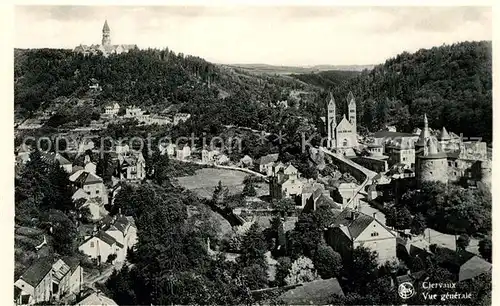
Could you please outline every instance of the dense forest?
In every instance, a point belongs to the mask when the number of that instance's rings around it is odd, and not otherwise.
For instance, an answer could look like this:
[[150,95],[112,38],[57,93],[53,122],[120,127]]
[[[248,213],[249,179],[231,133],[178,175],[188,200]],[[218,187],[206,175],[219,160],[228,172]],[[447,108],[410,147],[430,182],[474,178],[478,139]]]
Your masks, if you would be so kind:
[[332,70],[330,71],[323,71],[315,73],[301,74],[292,74],[291,76],[304,82],[310,84],[323,88],[330,88],[342,85],[342,83],[346,82],[358,76],[362,72],[356,71],[348,71]]
[[479,42],[465,42],[420,50],[412,54],[405,52],[370,70],[365,70],[355,77],[349,78],[336,72],[329,75],[327,73],[295,76],[304,81],[334,92],[340,114],[345,111],[347,93],[352,91],[357,100],[358,122],[372,131],[382,128],[387,124],[395,124],[400,131],[410,131],[416,126],[422,124],[423,113],[427,113],[430,127],[438,129],[444,126],[450,131],[469,137],[481,137],[487,141],[492,141],[492,42],[483,41]]
[[[214,65],[198,57],[175,53],[167,49],[134,50],[129,53],[104,57],[99,55],[85,56],[68,50],[48,49],[39,49],[35,50],[15,50],[15,106],[19,111],[29,112],[38,109],[42,103],[49,103],[59,97],[73,97],[82,98],[89,97],[89,86],[94,81],[101,86],[102,92],[94,96],[98,106],[109,101],[117,101],[123,105],[154,106],[161,106],[165,108],[171,104],[180,104],[188,101],[190,91],[195,88],[203,88],[210,93],[209,88],[218,93],[220,97],[226,97],[238,92],[244,92],[246,100],[266,104],[287,98],[291,90],[304,90],[312,87],[292,78],[265,75],[257,76],[243,71]],[[202,98],[209,94],[198,91]]]

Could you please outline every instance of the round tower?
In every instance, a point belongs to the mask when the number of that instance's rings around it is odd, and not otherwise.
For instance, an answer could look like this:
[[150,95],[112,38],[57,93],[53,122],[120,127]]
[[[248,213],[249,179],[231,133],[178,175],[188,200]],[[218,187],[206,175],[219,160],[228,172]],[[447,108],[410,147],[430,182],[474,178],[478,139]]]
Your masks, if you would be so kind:
[[105,46],[111,45],[110,30],[106,19],[102,30],[102,45]]
[[484,160],[486,161],[481,161],[481,182],[488,186],[491,186],[491,173],[492,169],[491,166],[491,162],[488,160]]
[[438,145],[436,140],[430,137],[425,144],[424,148],[424,152],[417,157],[417,166],[416,171],[417,181],[420,185],[425,182],[438,181],[445,183],[449,182],[448,181],[448,170],[447,155],[443,152],[438,152]]

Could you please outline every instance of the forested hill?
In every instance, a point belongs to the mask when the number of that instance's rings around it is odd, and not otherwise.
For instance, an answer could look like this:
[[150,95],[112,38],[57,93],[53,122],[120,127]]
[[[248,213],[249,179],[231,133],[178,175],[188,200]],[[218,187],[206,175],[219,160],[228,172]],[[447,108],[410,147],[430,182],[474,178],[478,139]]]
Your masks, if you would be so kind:
[[291,76],[304,82],[317,86],[324,88],[329,88],[339,86],[343,83],[357,76],[361,73],[360,71],[336,70],[331,70],[327,71],[323,71],[315,73],[299,74],[292,74]]
[[[325,83],[324,88],[333,90],[340,111],[344,111],[345,98],[350,90],[357,99],[358,122],[372,131],[383,127],[385,123],[394,124],[402,131],[408,131],[422,124],[423,113],[427,113],[431,129],[445,127],[450,131],[469,137],[481,137],[487,141],[492,141],[492,42],[482,41],[480,42],[465,42],[420,50],[413,54],[403,53],[370,70],[365,70],[355,77],[344,81],[340,86]],[[302,80],[318,86],[317,78],[314,74],[309,80],[301,76]]]
[[[174,52],[168,49],[135,50],[126,54],[112,55],[107,58],[99,55],[93,56],[84,56],[68,50],[46,49],[18,50],[14,53],[15,63],[14,79],[15,83],[15,106],[18,111],[28,113],[38,109],[44,103],[44,107],[58,97],[85,98],[93,98],[95,106],[101,107],[109,101],[117,101],[122,105],[134,105],[163,109],[173,104],[183,106],[188,105],[195,99],[208,100],[224,98],[236,95],[245,98],[245,103],[256,102],[267,104],[289,97],[291,91],[311,90],[311,86],[293,78],[265,75],[255,75],[241,70],[218,66],[197,57]],[[95,80],[103,89],[97,94],[89,95],[89,86]]]

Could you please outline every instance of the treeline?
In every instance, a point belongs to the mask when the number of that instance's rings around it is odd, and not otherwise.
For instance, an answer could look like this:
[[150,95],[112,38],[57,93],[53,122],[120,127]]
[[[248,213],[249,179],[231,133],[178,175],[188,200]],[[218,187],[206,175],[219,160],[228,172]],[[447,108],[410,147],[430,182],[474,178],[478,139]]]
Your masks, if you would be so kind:
[[329,88],[339,86],[341,86],[343,82],[345,82],[359,75],[361,73],[358,71],[354,71],[332,70],[330,71],[323,71],[315,73],[303,74],[292,74],[291,76],[304,82],[323,88]]
[[[325,84],[324,89],[332,90],[337,101],[338,113],[342,114],[346,108],[346,98],[349,91],[353,91],[357,104],[358,123],[372,131],[378,130],[388,124],[394,124],[401,131],[409,132],[416,126],[422,125],[423,115],[427,113],[430,127],[438,129],[444,126],[450,131],[470,137],[481,137],[487,141],[492,141],[492,42],[482,41],[480,42],[465,42],[420,50],[412,54],[405,52],[370,70],[365,70],[359,75],[344,82],[339,86]],[[303,77],[301,79],[317,85],[316,76],[310,76],[310,81]]]

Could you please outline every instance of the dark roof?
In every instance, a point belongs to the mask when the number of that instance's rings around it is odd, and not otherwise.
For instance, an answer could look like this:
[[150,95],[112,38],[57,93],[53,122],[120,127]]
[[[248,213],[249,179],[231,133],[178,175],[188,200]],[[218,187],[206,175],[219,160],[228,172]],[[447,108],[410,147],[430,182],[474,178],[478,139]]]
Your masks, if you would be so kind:
[[486,261],[478,256],[474,256],[471,258],[460,267],[459,277],[459,281],[470,279],[485,273],[489,273],[492,269],[492,264]]
[[274,162],[275,162],[278,160],[279,154],[277,153],[273,154],[269,154],[265,156],[260,157],[257,161],[257,164],[263,165],[268,164]]
[[109,245],[115,244],[117,242],[114,237],[111,236],[103,231],[101,231],[95,236],[100,239]]
[[322,280],[318,280],[302,284],[302,285],[287,291],[280,296],[280,300],[289,305],[323,305],[328,304],[334,295],[344,296],[343,291],[337,279],[335,277],[330,279]]
[[79,177],[75,180],[75,183],[82,185],[88,185],[102,182],[102,179],[95,175],[91,173],[87,172],[82,172]]
[[385,138],[404,137],[416,137],[416,135],[409,133],[395,132],[389,131],[383,130],[385,131],[379,131],[374,133],[373,137],[376,138]]
[[80,259],[76,257],[68,256],[64,257],[62,259],[70,268],[72,272],[76,270],[80,264]]
[[32,265],[24,272],[20,278],[27,282],[29,284],[35,287],[42,281],[47,274],[51,272],[52,268],[52,266],[51,262],[46,259],[41,259],[37,261]]
[[[376,219],[363,213],[349,209],[344,209],[337,217],[333,223],[330,227],[335,227],[346,226],[352,239],[356,239],[373,221],[376,221],[385,228],[388,228]],[[353,221],[352,214],[354,214],[354,219]]]
[[442,152],[440,152],[436,153],[427,155],[423,155],[423,154],[418,156],[418,158],[423,159],[446,159],[448,157],[446,153]]

